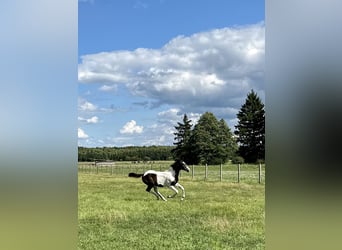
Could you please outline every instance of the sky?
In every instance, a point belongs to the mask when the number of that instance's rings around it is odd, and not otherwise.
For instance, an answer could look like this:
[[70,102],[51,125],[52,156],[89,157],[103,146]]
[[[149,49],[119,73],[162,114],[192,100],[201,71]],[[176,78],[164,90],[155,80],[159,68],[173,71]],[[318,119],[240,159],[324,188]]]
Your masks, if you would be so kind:
[[265,53],[265,10],[264,1],[230,0],[85,0],[79,0],[78,25],[78,145],[86,147],[173,145],[175,128],[186,113],[194,125],[205,111],[212,112],[219,119],[223,118],[233,131],[237,121],[236,115],[245,101],[247,94],[253,89],[265,103],[264,75]]

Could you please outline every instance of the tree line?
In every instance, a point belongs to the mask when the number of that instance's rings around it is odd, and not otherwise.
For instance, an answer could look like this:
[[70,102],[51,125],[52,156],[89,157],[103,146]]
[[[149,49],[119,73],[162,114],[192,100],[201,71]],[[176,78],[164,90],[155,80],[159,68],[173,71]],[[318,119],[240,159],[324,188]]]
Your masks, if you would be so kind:
[[126,147],[98,147],[94,148],[78,147],[78,161],[96,161],[94,160],[103,161],[145,161],[168,160],[172,160],[173,158],[171,152],[171,150],[175,147],[171,146],[130,146]]
[[264,161],[265,157],[265,114],[264,105],[253,89],[247,96],[246,100],[237,114],[238,122],[233,133],[229,128],[224,119],[217,119],[213,113],[209,112],[202,114],[197,123],[193,124],[186,114],[184,114],[182,121],[177,123],[173,146],[146,146],[140,147],[136,146],[126,147],[114,147],[92,148],[79,147],[78,152],[78,161],[92,161],[96,159],[119,161],[150,161],[163,160],[182,159],[188,164],[217,164],[224,163],[230,160],[236,163],[240,163],[245,162],[252,163]]

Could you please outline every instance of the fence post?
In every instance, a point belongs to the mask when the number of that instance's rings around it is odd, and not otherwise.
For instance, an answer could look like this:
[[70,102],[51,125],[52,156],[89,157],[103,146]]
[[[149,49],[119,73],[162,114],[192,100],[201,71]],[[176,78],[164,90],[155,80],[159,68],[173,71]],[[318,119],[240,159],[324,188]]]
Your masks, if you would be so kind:
[[240,183],[240,162],[238,165],[238,183]]
[[208,166],[206,162],[205,167],[205,180],[207,180],[208,174]]
[[259,185],[261,182],[261,163],[259,163]]
[[195,168],[193,164],[192,166],[192,179],[194,179],[194,175],[195,169],[193,168]]
[[222,181],[222,162],[220,165],[220,181]]

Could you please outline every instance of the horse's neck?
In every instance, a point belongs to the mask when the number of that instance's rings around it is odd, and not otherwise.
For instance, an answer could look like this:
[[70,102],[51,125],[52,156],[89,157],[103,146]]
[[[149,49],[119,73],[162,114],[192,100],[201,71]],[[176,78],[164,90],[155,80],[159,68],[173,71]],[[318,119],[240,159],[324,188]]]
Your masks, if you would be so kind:
[[169,170],[175,178],[176,182],[178,182],[178,178],[180,170],[176,170],[172,167],[171,166]]

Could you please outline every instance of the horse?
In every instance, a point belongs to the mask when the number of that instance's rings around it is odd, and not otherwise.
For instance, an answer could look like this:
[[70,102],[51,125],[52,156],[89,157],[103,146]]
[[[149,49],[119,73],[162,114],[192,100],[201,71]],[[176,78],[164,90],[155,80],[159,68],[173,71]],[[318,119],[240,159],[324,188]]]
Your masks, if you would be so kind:
[[[156,196],[158,200],[161,199],[164,201],[167,201],[162,194],[158,191],[158,187],[167,187],[174,191],[173,195],[168,196],[168,198],[174,198],[178,193],[177,187],[182,190],[182,195],[181,200],[184,200],[185,196],[185,190],[183,186],[178,183],[178,178],[180,170],[183,170],[189,173],[190,169],[185,162],[180,160],[176,160],[170,167],[168,171],[161,171],[149,170],[142,174],[131,173],[127,176],[137,178],[142,177],[142,181],[147,185],[146,191]],[[152,189],[153,187],[154,191]]]

